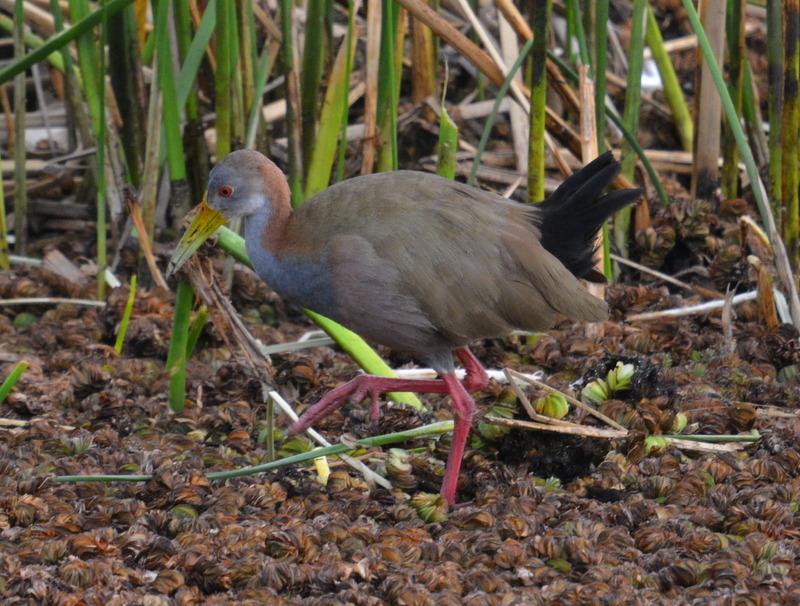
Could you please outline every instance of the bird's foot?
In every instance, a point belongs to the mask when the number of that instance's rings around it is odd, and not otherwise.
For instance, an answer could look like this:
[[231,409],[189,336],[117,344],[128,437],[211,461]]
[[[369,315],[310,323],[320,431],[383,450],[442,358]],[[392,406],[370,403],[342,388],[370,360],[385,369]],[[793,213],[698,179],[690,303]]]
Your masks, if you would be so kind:
[[304,431],[326,416],[349,402],[359,402],[369,395],[371,402],[371,419],[376,420],[380,417],[379,396],[383,393],[394,390],[395,384],[393,379],[368,375],[359,375],[344,385],[329,392],[318,402],[312,406],[295,422],[287,430],[288,436]]

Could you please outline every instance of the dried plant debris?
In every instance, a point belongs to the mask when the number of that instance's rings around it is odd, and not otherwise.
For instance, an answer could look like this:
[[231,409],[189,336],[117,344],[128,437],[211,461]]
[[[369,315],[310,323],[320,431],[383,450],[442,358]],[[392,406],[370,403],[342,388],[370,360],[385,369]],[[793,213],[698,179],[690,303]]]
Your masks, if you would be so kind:
[[[629,431],[627,440],[602,440],[500,428],[476,421],[458,492],[467,505],[448,512],[436,499],[450,440],[413,442],[364,452],[363,460],[392,480],[393,492],[371,488],[356,472],[333,461],[327,486],[318,482],[313,468],[290,466],[273,473],[222,482],[209,481],[202,474],[264,462],[265,409],[257,383],[234,361],[210,326],[205,330],[188,370],[188,407],[177,417],[168,411],[164,365],[171,318],[171,296],[145,289],[137,299],[122,356],[114,356],[112,345],[127,293],[113,293],[106,309],[44,306],[25,307],[38,321],[15,328],[13,320],[24,309],[0,308],[2,374],[21,358],[32,364],[0,409],[0,416],[29,422],[0,430],[0,590],[4,603],[352,604],[661,603],[787,603],[800,593],[795,563],[800,555],[800,422],[796,414],[800,380],[786,369],[798,365],[797,331],[785,324],[766,330],[752,313],[740,313],[733,322],[734,351],[726,354],[718,313],[653,322],[607,323],[601,339],[589,339],[581,326],[566,322],[536,340],[487,343],[476,350],[481,357],[526,370],[545,369],[548,384],[576,398],[586,386],[604,382],[607,396],[591,402]],[[349,359],[326,348],[274,355],[276,385],[302,408],[356,371]],[[346,432],[359,436],[408,429],[449,415],[442,397],[429,397],[423,414],[393,405],[374,423],[367,409],[354,404],[320,424],[334,438]],[[727,435],[756,431],[762,438],[739,452],[699,455],[646,441],[664,435]],[[3,296],[84,296],[75,286],[40,269],[0,273]],[[282,312],[278,324],[266,309],[275,303],[244,287],[239,299],[259,312],[248,320],[254,333],[268,341],[291,340],[308,326]],[[613,316],[668,306],[681,298],[655,286],[614,286],[608,290]],[[523,417],[512,391],[495,383],[479,397],[480,416]],[[89,473],[148,474],[153,479],[142,483],[55,483],[52,476]],[[563,420],[600,426],[603,422],[572,406]],[[237,274],[237,283],[246,285],[252,276]]]

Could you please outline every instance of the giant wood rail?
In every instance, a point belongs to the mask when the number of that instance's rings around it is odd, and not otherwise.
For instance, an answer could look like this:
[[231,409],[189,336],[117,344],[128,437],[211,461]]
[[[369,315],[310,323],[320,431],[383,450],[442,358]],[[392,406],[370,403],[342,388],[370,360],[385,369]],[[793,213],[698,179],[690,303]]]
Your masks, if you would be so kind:
[[[611,214],[637,199],[639,190],[620,190],[601,195],[621,169],[609,151],[568,178],[554,194],[539,204],[523,204],[447,179],[422,172],[400,171],[352,178],[331,186],[292,211],[286,175],[271,161],[257,151],[243,150],[229,154],[210,173],[205,200],[169,264],[173,273],[226,218],[246,217],[245,237],[247,253],[258,275],[281,297],[333,319],[367,339],[410,354],[437,371],[440,380],[402,379],[361,375],[326,395],[289,428],[290,433],[302,431],[350,400],[359,401],[369,395],[376,415],[378,396],[389,391],[450,394],[454,416],[454,434],[441,492],[450,505],[454,504],[461,462],[475,406],[471,393],[484,389],[489,381],[486,372],[467,346],[477,339],[507,336],[512,330],[542,331],[551,328],[558,315],[590,323],[607,319],[607,304],[586,290],[578,278],[598,279],[593,260],[597,230]],[[453,352],[467,370],[465,380],[458,380],[454,374]]]

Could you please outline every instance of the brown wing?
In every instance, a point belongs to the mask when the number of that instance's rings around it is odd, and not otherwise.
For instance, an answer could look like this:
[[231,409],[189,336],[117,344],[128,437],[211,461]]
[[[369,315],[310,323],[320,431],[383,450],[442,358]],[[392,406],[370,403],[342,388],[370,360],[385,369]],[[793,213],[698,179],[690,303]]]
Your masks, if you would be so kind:
[[[298,209],[292,225],[303,228],[305,240],[317,233],[336,234],[330,241],[330,262],[342,321],[365,337],[413,353],[461,346],[479,338],[507,335],[512,329],[543,330],[550,327],[557,313],[579,320],[594,321],[606,318],[606,304],[588,293],[582,285],[558,260],[542,248],[531,217],[535,211],[492,194],[425,173],[396,172],[349,180],[327,190]],[[346,217],[338,211],[347,208]]]

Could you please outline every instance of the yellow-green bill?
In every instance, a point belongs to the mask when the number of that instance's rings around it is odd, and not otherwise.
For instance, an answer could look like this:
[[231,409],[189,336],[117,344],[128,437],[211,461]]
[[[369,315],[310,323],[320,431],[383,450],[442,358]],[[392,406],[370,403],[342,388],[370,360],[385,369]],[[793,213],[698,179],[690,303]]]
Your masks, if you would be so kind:
[[220,212],[209,207],[204,196],[203,200],[195,210],[196,213],[189,227],[178,244],[167,266],[167,277],[173,275],[219,227],[226,223],[227,219]]

